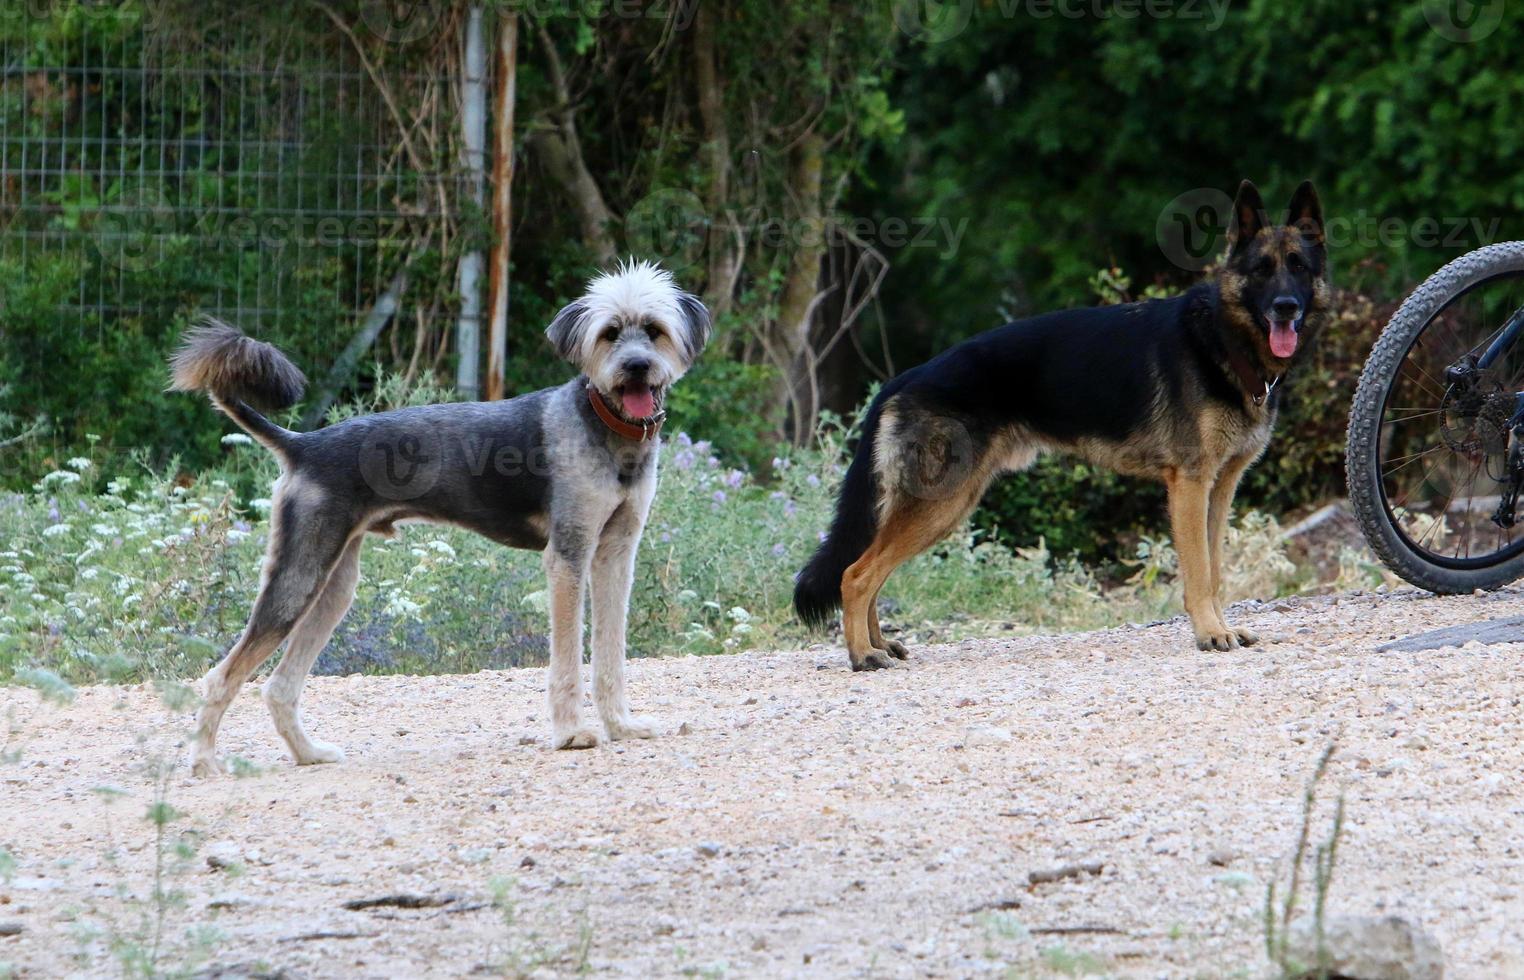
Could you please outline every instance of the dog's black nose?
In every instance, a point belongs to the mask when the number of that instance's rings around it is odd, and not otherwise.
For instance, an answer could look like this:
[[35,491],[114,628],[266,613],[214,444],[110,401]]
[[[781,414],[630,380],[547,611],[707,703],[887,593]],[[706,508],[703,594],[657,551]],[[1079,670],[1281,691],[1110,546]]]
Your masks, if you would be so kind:
[[625,362],[624,367],[626,373],[634,377],[641,378],[649,371],[652,365],[650,361],[645,359],[636,359]]
[[1272,311],[1278,319],[1293,319],[1301,314],[1301,303],[1294,297],[1281,296],[1275,299],[1272,304]]

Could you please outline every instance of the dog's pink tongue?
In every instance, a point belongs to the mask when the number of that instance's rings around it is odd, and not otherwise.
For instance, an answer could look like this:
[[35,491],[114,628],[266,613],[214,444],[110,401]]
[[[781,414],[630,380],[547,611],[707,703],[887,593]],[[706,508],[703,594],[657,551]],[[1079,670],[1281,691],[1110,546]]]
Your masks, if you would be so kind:
[[1294,354],[1298,343],[1298,336],[1294,326],[1294,321],[1276,321],[1272,320],[1269,338],[1269,343],[1272,353],[1279,358],[1288,358]]
[[628,387],[622,393],[622,406],[626,415],[630,418],[639,420],[652,417],[655,413],[654,392],[648,387],[642,388]]

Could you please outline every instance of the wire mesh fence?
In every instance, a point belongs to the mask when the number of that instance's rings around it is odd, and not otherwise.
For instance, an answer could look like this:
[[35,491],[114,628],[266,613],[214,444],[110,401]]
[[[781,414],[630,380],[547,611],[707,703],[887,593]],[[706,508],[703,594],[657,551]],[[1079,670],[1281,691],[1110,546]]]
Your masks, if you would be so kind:
[[[321,18],[287,25],[269,17],[202,24],[195,32],[157,30],[149,7],[81,5],[0,13],[0,269],[48,292],[60,332],[73,328],[81,345],[103,344],[119,330],[160,333],[159,321],[197,309],[233,320],[249,330],[284,338],[321,360],[370,308],[420,228],[449,216],[454,196],[436,192],[442,175],[421,170],[398,138],[398,123],[377,82],[378,68]],[[31,353],[38,369],[49,368],[46,348]],[[393,74],[391,83],[416,81]]]

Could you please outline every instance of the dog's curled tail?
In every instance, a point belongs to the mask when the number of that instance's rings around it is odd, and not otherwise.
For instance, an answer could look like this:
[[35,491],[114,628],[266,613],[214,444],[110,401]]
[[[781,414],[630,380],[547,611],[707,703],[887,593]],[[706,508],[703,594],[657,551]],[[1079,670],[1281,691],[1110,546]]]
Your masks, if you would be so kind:
[[274,346],[245,336],[239,329],[212,317],[203,317],[182,337],[182,345],[171,358],[171,390],[206,393],[220,409],[257,440],[279,455],[285,455],[297,434],[270,421],[253,406],[269,411],[288,408],[302,396],[306,380],[302,372]]
[[881,393],[867,411],[858,445],[840,488],[836,511],[830,529],[814,555],[797,577],[794,595],[794,607],[801,621],[812,627],[824,626],[842,602],[842,578],[844,573],[867,549],[877,534],[878,482],[875,465],[875,446],[885,393]]

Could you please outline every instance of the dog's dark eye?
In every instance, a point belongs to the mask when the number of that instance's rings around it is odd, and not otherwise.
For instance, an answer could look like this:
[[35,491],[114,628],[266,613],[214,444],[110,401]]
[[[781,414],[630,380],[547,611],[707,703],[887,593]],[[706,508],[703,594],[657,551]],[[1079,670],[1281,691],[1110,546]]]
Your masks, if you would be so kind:
[[661,329],[653,324],[647,324],[645,327],[645,333],[652,342],[659,340],[662,334]]
[[1269,277],[1275,272],[1275,264],[1273,260],[1268,258],[1264,258],[1255,263],[1253,267],[1253,273],[1258,277]]
[[620,332],[618,328],[612,326],[605,329],[601,335],[601,340],[607,342],[612,343],[617,340]]
[[1304,271],[1306,267],[1306,263],[1299,254],[1293,252],[1287,256],[1286,263],[1289,270],[1294,273],[1298,273]]

